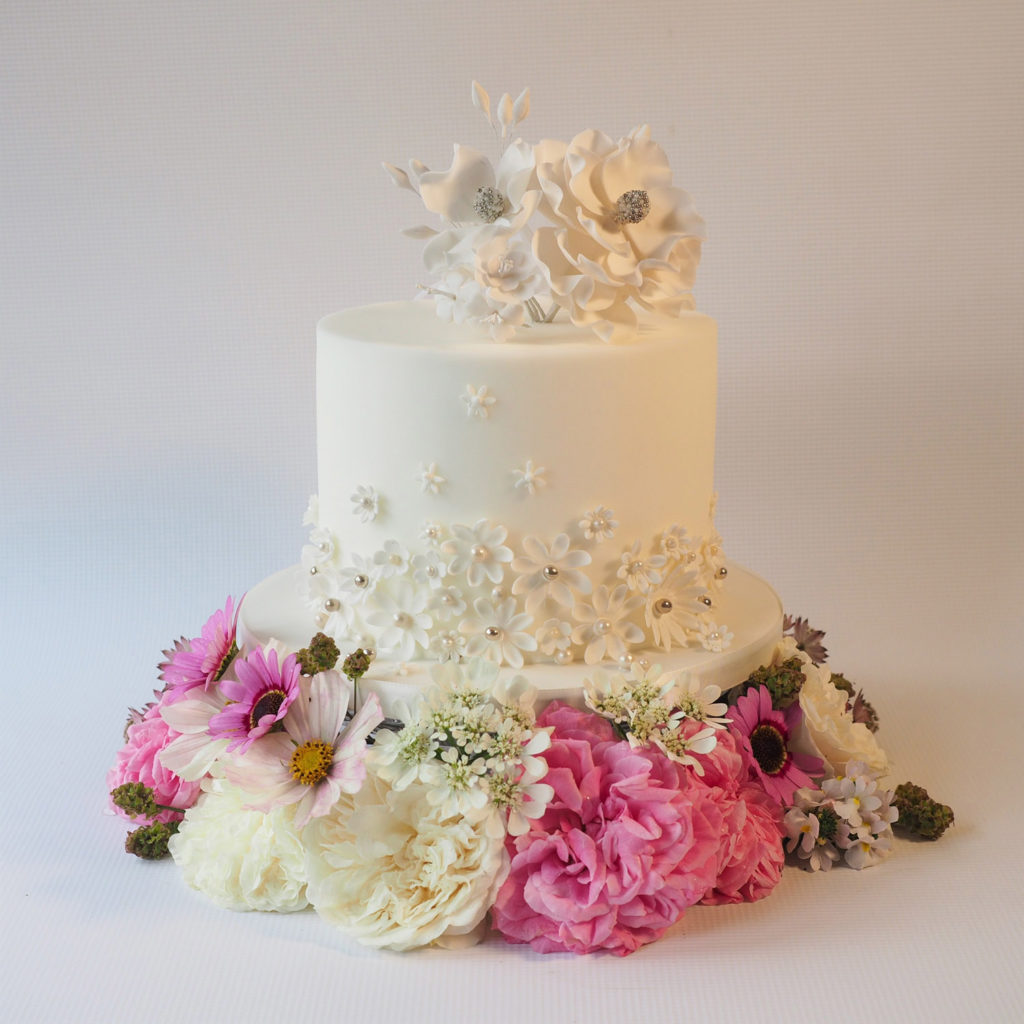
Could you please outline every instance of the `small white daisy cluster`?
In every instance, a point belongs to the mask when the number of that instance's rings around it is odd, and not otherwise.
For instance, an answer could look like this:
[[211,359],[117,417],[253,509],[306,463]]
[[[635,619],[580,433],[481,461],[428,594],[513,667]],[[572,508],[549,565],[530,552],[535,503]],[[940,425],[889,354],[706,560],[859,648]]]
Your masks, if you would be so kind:
[[547,772],[547,761],[537,756],[550,746],[550,729],[535,729],[535,691],[521,676],[499,684],[497,666],[480,659],[470,659],[460,666],[449,661],[431,670],[434,685],[414,711],[403,709],[404,728],[397,732],[379,731],[369,759],[376,773],[398,792],[417,782],[428,786],[427,800],[444,816],[460,815],[480,821],[495,810],[507,818],[507,832],[512,835],[523,835],[529,828],[529,820],[541,817],[554,794],[552,787],[541,781]]
[[[301,554],[307,575],[307,600],[319,627],[341,645],[373,648],[388,661],[407,662],[426,657],[443,662],[476,656],[518,669],[528,661],[547,660],[563,665],[578,659],[589,665],[611,660],[627,668],[635,648],[701,646],[716,653],[728,649],[734,634],[714,620],[713,595],[728,573],[713,553],[720,553],[719,537],[691,538],[681,526],[668,527],[651,545],[635,541],[618,554],[606,550],[619,525],[613,509],[599,505],[586,512],[575,527],[550,539],[527,536],[514,540],[505,526],[481,518],[474,525],[424,523],[417,551],[392,538],[371,553],[345,552],[332,532],[316,521],[315,502],[311,502],[309,540]],[[360,487],[353,496],[354,508],[366,522],[384,502],[372,487]],[[443,479],[434,464],[423,467],[423,488],[442,487]],[[538,475],[526,492],[543,485]]]
[[654,744],[675,762],[693,767],[697,774],[703,775],[703,767],[693,755],[710,753],[717,744],[716,732],[727,727],[725,703],[717,702],[722,690],[715,685],[703,685],[685,673],[661,673],[659,665],[647,670],[634,663],[627,675],[595,672],[594,678],[584,680],[584,697],[588,708],[613,722],[634,749]]
[[828,870],[841,858],[851,867],[858,870],[875,864],[892,851],[892,824],[898,819],[898,809],[892,804],[893,792],[879,788],[877,777],[862,762],[850,762],[844,774],[823,779],[820,789],[798,789],[794,796],[794,805],[787,811],[784,821],[788,836],[786,846],[789,853],[794,853],[811,871]]

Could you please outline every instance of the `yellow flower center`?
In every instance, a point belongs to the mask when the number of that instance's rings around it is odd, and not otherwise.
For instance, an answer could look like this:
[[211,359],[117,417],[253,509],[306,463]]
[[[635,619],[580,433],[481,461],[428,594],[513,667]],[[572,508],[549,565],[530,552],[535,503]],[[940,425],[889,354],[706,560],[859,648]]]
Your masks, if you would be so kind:
[[289,769],[292,778],[303,785],[314,786],[327,776],[332,766],[334,751],[332,745],[320,740],[310,740],[295,749],[290,760]]

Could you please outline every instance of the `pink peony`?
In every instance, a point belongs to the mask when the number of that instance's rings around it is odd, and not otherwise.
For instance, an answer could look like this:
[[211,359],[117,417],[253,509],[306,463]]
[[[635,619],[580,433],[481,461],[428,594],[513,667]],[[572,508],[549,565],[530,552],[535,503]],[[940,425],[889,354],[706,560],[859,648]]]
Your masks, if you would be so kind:
[[183,637],[175,643],[173,648],[164,652],[167,660],[160,664],[160,678],[165,682],[166,701],[174,702],[196,687],[202,686],[207,690],[220,679],[238,650],[236,643],[236,628],[240,604],[236,607],[230,596],[224,608],[213,613],[204,625],[200,636],[189,641]]
[[[200,794],[200,782],[187,782],[161,765],[157,755],[180,734],[169,727],[159,715],[159,706],[153,706],[146,713],[142,720],[128,727],[126,743],[117,754],[116,765],[107,773],[107,792],[127,782],[140,782],[152,789],[156,803],[184,810],[193,805]],[[134,818],[110,801],[110,807],[121,817],[137,825],[146,825],[156,821],[165,822],[180,821],[182,816],[172,811],[163,811],[154,819],[139,816]]]
[[544,779],[556,792],[544,815],[524,835],[507,839],[512,867],[492,910],[495,925],[509,942],[527,942],[538,952],[588,952],[604,949],[623,956],[658,938],[715,883],[722,817],[704,788],[693,784],[687,770],[655,750],[633,750],[627,742],[616,740],[607,720],[555,703],[539,717],[538,727],[554,726],[551,746],[543,755],[550,768]]
[[[715,803],[723,817],[723,831],[715,883],[701,901],[705,904],[715,904],[754,901],[768,895],[780,879],[784,862],[782,810],[760,787],[748,781],[748,770],[740,741],[730,730],[718,730],[716,747],[708,754],[694,755],[704,773],[694,779],[695,785],[706,788],[708,799]],[[680,728],[684,735],[698,731],[702,724],[685,719]]]

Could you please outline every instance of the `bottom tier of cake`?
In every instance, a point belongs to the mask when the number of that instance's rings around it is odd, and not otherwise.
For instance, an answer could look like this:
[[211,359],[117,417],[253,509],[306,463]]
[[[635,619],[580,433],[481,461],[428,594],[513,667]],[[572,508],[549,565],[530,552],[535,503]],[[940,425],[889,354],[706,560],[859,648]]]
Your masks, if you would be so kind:
[[[631,658],[647,660],[665,672],[686,671],[702,681],[726,689],[745,680],[754,669],[769,662],[782,632],[782,603],[768,583],[739,565],[729,564],[729,583],[718,600],[717,613],[733,635],[730,645],[719,653],[695,646],[666,652],[659,649],[633,650]],[[313,614],[303,600],[304,569],[295,565],[273,575],[252,588],[243,599],[238,622],[238,642],[250,647],[275,639],[294,652],[307,645],[317,629]],[[430,679],[429,670],[437,662],[421,661],[402,663],[377,659],[363,678],[359,689],[379,694],[385,714],[396,714],[396,701],[413,701]],[[620,666],[613,662],[591,665],[578,662],[564,665],[542,663],[503,669],[503,674],[525,676],[537,689],[540,700],[561,700],[582,706],[582,682],[598,668],[613,669]]]

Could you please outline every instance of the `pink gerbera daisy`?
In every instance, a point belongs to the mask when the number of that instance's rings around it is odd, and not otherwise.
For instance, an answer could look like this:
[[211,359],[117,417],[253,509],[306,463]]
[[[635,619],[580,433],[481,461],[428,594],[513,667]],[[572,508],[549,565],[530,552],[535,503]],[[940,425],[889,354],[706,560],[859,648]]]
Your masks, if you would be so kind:
[[229,597],[224,608],[212,614],[203,627],[199,637],[189,640],[183,637],[175,643],[173,648],[164,652],[167,659],[159,665],[160,677],[165,682],[165,702],[174,702],[194,688],[201,686],[207,690],[221,678],[237,652],[236,629],[239,608],[234,605],[233,598]]
[[244,659],[239,659],[232,668],[235,678],[225,677],[220,684],[220,689],[230,702],[222,711],[211,718],[209,724],[209,735],[214,738],[229,738],[227,752],[238,750],[242,754],[258,739],[268,733],[275,724],[283,719],[299,692],[300,667],[294,654],[290,654],[279,664],[278,651],[271,649],[265,653],[262,649],[256,649]]
[[782,712],[773,708],[769,690],[764,685],[739,698],[729,713],[734,732],[739,740],[752,777],[762,785],[766,793],[783,806],[791,805],[795,789],[814,786],[811,775],[821,777],[823,764],[820,758],[792,751],[789,744],[801,721],[802,713],[796,701]]
[[342,794],[360,790],[365,774],[366,737],[383,719],[379,699],[372,692],[346,727],[345,720],[353,683],[333,669],[312,677],[301,676],[299,680],[299,695],[284,718],[284,731],[266,735],[253,743],[244,757],[225,764],[225,772],[229,780],[244,790],[254,799],[246,807],[266,812],[277,807],[296,803],[295,826],[302,829],[311,819],[326,814]]

